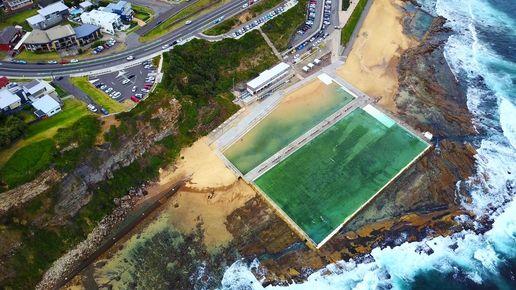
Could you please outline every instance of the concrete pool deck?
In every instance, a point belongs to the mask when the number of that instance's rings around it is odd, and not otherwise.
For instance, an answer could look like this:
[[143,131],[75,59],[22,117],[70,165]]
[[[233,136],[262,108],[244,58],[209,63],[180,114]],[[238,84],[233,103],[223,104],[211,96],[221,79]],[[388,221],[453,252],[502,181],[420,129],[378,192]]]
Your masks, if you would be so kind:
[[222,149],[225,156],[245,175],[254,169],[280,150],[305,133],[325,119],[355,100],[357,97],[347,90],[339,83],[326,74],[321,74],[296,90],[284,96],[274,109],[257,124],[247,130],[245,134],[239,137],[228,147]]
[[[415,130],[388,112],[373,105],[375,101],[355,88],[336,74],[330,66],[323,69],[320,74],[313,75],[283,90],[278,91],[258,105],[252,108],[252,112],[247,111],[245,116],[232,118],[218,134],[212,136],[212,147],[229,168],[251,185],[271,206],[288,225],[313,248],[319,248],[325,243],[360,212],[364,208],[370,204],[379,194],[424,154],[431,147],[421,132]],[[384,114],[389,119],[409,133],[426,143],[426,148],[401,169],[378,190],[371,195],[364,203],[348,216],[323,239],[314,240],[296,223],[294,219],[290,216],[262,189],[255,183],[261,176],[267,172],[325,132],[352,112],[359,108],[369,112],[371,116]],[[280,105],[284,97],[312,82],[317,78],[326,83],[330,79],[355,97],[352,101],[346,104],[285,146],[280,149],[264,161],[244,175],[222,152],[249,132]],[[386,120],[377,116],[377,120],[385,125]]]

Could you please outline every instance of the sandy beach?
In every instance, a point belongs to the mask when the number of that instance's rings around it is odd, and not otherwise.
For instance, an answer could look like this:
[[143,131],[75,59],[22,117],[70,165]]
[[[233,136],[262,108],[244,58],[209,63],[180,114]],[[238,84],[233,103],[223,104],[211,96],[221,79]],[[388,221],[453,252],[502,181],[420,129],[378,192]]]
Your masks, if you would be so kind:
[[417,44],[417,41],[410,38],[403,33],[403,28],[401,23],[403,15],[402,2],[398,0],[375,0],[372,5],[355,41],[352,49],[344,65],[337,70],[337,73],[356,87],[372,97],[377,97],[381,98],[379,104],[395,113],[395,106],[393,101],[393,97],[397,90],[398,84],[398,79],[396,70],[400,55],[405,50]]

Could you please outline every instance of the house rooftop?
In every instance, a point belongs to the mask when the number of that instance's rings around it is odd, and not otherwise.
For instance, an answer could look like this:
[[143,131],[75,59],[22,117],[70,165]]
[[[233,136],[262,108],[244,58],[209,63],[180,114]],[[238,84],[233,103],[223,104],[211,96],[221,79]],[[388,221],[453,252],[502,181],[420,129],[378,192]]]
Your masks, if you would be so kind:
[[30,17],[25,20],[31,25],[35,25],[39,23],[44,21],[45,19],[44,17],[39,14],[37,14],[35,15]]
[[44,96],[33,102],[32,105],[37,111],[42,111],[45,115],[52,111],[57,107],[60,107],[60,105],[55,99],[48,95],[44,95]]
[[0,32],[0,44],[9,44],[14,37],[19,31],[18,29],[13,26],[7,26],[1,31]]
[[6,88],[0,90],[0,109],[4,109],[17,102],[21,101],[20,97],[15,94],[11,92]]
[[67,24],[65,25],[61,25],[55,26],[47,30],[46,31],[48,36],[50,40],[55,40],[75,35],[75,32],[71,25]]
[[38,14],[42,16],[46,16],[57,12],[61,12],[67,10],[68,10],[68,8],[64,3],[59,1],[60,2],[56,2],[38,10]]
[[24,43],[31,44],[45,44],[50,42],[50,38],[49,40],[47,33],[45,31],[37,29],[34,29],[26,38],[24,42]]
[[73,28],[75,31],[76,37],[79,38],[80,38],[91,35],[91,34],[100,29],[98,26],[90,24],[83,24],[81,25]]

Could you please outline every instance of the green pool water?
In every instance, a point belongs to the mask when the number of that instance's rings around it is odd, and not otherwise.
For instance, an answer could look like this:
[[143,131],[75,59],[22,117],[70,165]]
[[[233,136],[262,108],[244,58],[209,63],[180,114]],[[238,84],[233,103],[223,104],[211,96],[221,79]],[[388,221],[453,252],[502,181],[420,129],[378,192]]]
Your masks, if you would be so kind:
[[388,117],[376,114],[376,118],[362,109],[356,109],[333,126],[258,178],[255,182],[317,245],[368,200],[426,148],[427,144],[394,122],[388,122]]
[[[223,153],[243,174],[247,173],[284,147],[342,107],[353,100],[353,96],[343,89],[336,83],[332,83],[328,85],[313,87],[318,89],[308,95],[300,95],[289,101],[280,103],[274,110],[257,125],[246,134]],[[316,84],[310,84],[307,86],[318,85]],[[314,82],[321,82],[317,80]]]

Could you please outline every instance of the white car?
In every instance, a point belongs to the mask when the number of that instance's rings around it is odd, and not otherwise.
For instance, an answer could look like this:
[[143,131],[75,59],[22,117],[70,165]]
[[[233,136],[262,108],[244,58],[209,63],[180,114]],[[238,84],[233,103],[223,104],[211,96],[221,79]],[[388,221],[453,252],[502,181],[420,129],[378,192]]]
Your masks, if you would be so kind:
[[133,86],[132,91],[133,93],[137,91],[137,87],[135,86]]
[[98,109],[92,104],[88,104],[87,108],[91,111],[93,112],[97,112]]
[[242,5],[242,9],[243,7],[244,9],[248,7],[249,5],[246,3]]
[[187,25],[191,24],[193,22],[190,20],[188,20],[184,23]]
[[131,55],[126,58],[128,61],[135,59],[134,58],[134,56]]
[[162,49],[165,49],[169,48],[169,44],[166,44],[162,46]]
[[127,79],[126,79],[122,81],[122,84],[125,85],[129,83],[131,81]]
[[73,59],[69,61],[71,62],[69,63],[76,63],[80,61],[77,59]]

